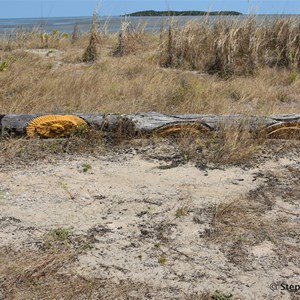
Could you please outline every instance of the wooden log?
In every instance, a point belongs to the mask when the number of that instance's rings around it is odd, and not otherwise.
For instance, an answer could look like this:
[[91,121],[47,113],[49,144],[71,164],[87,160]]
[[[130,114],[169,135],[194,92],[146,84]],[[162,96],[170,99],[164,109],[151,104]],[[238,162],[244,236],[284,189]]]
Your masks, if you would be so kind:
[[135,126],[136,130],[142,133],[151,133],[155,131],[160,130],[166,129],[171,126],[189,124],[194,124],[198,126],[203,126],[203,129],[209,131],[213,129],[210,126],[202,122],[200,115],[169,115],[153,112],[148,113],[139,113],[130,115],[126,115],[127,118],[132,121]]
[[300,122],[300,114],[283,114],[281,115],[277,114],[272,114],[274,115],[270,115],[269,118],[277,122]]
[[79,117],[80,117],[86,121],[91,127],[97,130],[102,130],[105,125],[105,118],[104,114],[87,114],[89,115],[81,114],[74,114]]
[[131,115],[127,115],[127,118],[131,119],[134,123],[137,129],[145,133],[150,133],[155,131],[159,131],[168,130],[168,128],[176,125],[185,124],[193,124],[203,131],[211,131],[218,130],[220,126],[228,125],[230,126],[239,125],[243,123],[248,125],[252,131],[256,131],[259,128],[263,128],[276,123],[276,121],[267,117],[259,117],[253,116],[247,117],[240,115],[212,115],[190,114],[172,115],[168,115],[152,112],[150,113],[140,113]]
[[1,129],[2,135],[8,135],[17,136],[24,135],[26,134],[26,130],[27,124],[36,118],[43,115],[44,114],[23,114],[19,115],[14,114],[10,115],[6,115],[2,118],[1,123],[2,127]]
[[[23,114],[17,115],[14,114],[10,115],[3,115],[3,117],[0,121],[1,121],[1,131],[2,135],[8,135],[15,136],[26,135],[26,129],[28,124],[33,120],[41,116],[45,116],[47,114]],[[116,132],[124,122],[127,119],[120,115],[114,114],[107,115],[101,114],[82,114],[73,114],[79,117],[86,121],[88,125],[95,129],[110,132]],[[129,126],[129,124],[125,126],[129,127]],[[130,127],[132,127],[132,124],[130,124]]]
[[189,115],[186,114],[182,115],[174,115],[180,118],[195,119],[200,120],[200,122],[211,128],[213,130],[217,130],[221,127],[228,126],[238,126],[244,124],[248,126],[252,131],[256,131],[259,128],[268,126],[274,123],[274,121],[268,117],[250,116],[245,116],[237,114],[227,115]]
[[[298,138],[300,134],[300,114],[270,115],[272,116],[250,116],[246,117],[241,115],[210,115],[192,114],[170,115],[153,112],[147,113],[139,113],[126,115],[110,114],[106,115],[100,114],[92,114],[88,115],[80,114],[74,114],[85,120],[91,127],[104,132],[109,136],[113,137],[118,136],[123,137],[136,135],[140,133],[145,134],[149,134],[158,133],[162,135],[170,133],[177,133],[186,131],[198,133],[207,133],[218,130],[223,126],[240,126],[244,124],[251,131],[257,133],[263,133],[272,138],[278,137],[279,138]],[[43,114],[31,114],[29,115],[1,115],[1,129],[2,135],[10,134],[11,135],[25,135],[27,124]]]
[[[13,114],[11,115],[5,115],[0,119],[1,125],[1,131],[2,135],[7,135],[16,136],[25,135],[27,125],[34,119],[47,114],[25,114],[17,115]],[[75,114],[76,116],[80,117],[86,121],[91,127],[98,130],[102,130],[104,123],[104,114],[95,115],[91,115]]]
[[107,114],[109,115],[105,115],[105,119],[104,122],[105,124],[102,130],[107,134],[105,135],[113,138],[115,138],[124,137],[122,138],[132,137],[136,136],[138,132],[134,123],[127,115],[113,114]]
[[[149,133],[157,132],[161,133],[166,132],[172,132],[173,127],[174,132],[178,132],[178,126],[186,124],[198,126],[198,131],[204,133],[207,131],[216,131],[223,127],[242,126],[248,127],[250,131],[257,134],[264,134],[273,138],[284,138],[282,137],[291,138],[296,138],[299,136],[300,118],[300,114],[273,115],[269,116],[253,116],[231,115],[211,115],[191,114],[168,115],[153,112],[149,113],[140,113],[126,116],[133,121],[137,129],[142,132]],[[183,131],[188,127],[182,126]]]

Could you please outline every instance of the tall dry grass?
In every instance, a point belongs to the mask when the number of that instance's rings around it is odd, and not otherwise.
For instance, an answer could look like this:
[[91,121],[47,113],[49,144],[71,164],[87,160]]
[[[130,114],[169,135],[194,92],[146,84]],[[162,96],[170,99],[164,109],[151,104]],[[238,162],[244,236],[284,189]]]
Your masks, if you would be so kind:
[[209,23],[209,19],[199,22],[190,22],[183,27],[178,26],[175,22],[171,20],[167,29],[165,29],[163,34],[164,38],[161,45],[160,64],[165,67],[182,67],[186,69],[198,70],[212,74],[217,74],[225,78],[234,75],[253,75],[259,67],[273,66],[299,69],[300,49],[300,39],[299,22],[295,19],[279,19],[270,23],[264,22],[258,23],[254,16],[243,21],[239,19],[233,20],[222,20],[217,21],[213,24]]
[[116,57],[120,57],[129,54],[135,53],[140,50],[144,50],[146,33],[145,32],[145,24],[140,23],[137,25],[133,25],[126,17],[122,22],[121,26],[121,30],[118,35],[118,41],[116,47],[112,50],[112,55]]
[[129,113],[141,111],[156,111],[168,113],[206,113],[223,114],[238,113],[247,114],[291,113],[299,111],[300,95],[298,38],[299,33],[295,21],[284,19],[265,25],[257,24],[256,19],[252,18],[241,23],[220,21],[213,25],[206,21],[190,23],[181,28],[173,22],[160,33],[154,34],[145,32],[143,27],[133,28],[130,24],[124,28],[122,35],[96,32],[102,43],[96,45],[96,53],[100,53],[101,46],[101,56],[95,57],[93,65],[83,63],[82,58],[90,42],[90,34],[67,35],[60,32],[47,33],[47,48],[42,40],[40,31],[18,33],[8,39],[0,39],[0,113],[30,113],[34,112],[53,113],[67,113],[78,112],[89,113],[104,112]]
[[[99,55],[99,54],[97,50],[97,46],[99,42],[98,31],[97,15],[95,12],[93,15],[91,29],[89,40],[89,43],[83,55],[82,60],[84,62],[88,63],[92,63],[96,61]],[[72,36],[72,41],[73,39],[73,34]]]

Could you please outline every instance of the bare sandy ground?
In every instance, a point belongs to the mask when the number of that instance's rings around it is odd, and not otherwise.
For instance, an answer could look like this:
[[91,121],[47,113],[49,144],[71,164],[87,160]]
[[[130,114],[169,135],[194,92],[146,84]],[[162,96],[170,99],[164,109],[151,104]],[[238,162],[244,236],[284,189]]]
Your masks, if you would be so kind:
[[[79,254],[77,262],[68,267],[67,272],[95,278],[109,278],[117,283],[129,279],[151,285],[154,289],[142,299],[184,299],[189,295],[196,295],[206,290],[213,293],[217,290],[233,295],[231,299],[296,299],[298,294],[281,289],[280,283],[300,284],[299,231],[279,238],[295,250],[292,258],[285,257],[281,242],[267,235],[242,250],[245,260],[239,261],[238,244],[231,245],[230,235],[222,243],[222,234],[214,238],[214,219],[219,207],[241,201],[254,201],[250,196],[255,194],[257,199],[271,199],[272,207],[263,211],[260,221],[271,223],[285,222],[299,226],[300,215],[299,188],[297,191],[300,158],[296,155],[285,157],[268,157],[262,163],[246,167],[200,168],[191,163],[169,168],[170,163],[162,159],[170,150],[164,147],[143,153],[137,153],[133,150],[126,153],[105,155],[100,157],[66,157],[62,160],[38,162],[24,167],[15,166],[3,168],[0,173],[0,247],[43,249],[46,235],[57,228],[64,228],[75,238],[81,236],[87,237],[87,250]],[[269,289],[272,283],[278,284],[276,291]],[[290,197],[284,193],[290,190],[294,191]]]

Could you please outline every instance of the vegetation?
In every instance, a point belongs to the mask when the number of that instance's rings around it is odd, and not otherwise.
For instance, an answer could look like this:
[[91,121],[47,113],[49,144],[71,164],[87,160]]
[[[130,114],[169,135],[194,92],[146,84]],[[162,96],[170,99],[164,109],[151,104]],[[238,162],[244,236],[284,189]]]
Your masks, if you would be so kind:
[[[93,63],[98,58],[97,45],[98,41],[97,30],[97,16],[95,12],[92,19],[92,23],[90,35],[89,42],[88,46],[85,51],[82,58],[82,61],[88,63]],[[73,31],[72,38],[72,42],[76,41],[78,39],[77,35],[78,37],[76,26],[75,26]]]
[[7,70],[8,66],[9,66],[8,61],[5,60],[3,61],[0,60],[0,72],[5,71]]
[[189,211],[188,207],[185,206],[178,208],[176,211],[175,215],[177,218],[184,217],[189,215]]
[[[167,27],[163,27],[159,35],[145,32],[143,26],[135,27],[130,22],[125,26],[122,34],[106,34],[95,30],[89,34],[77,34],[67,37],[57,33],[48,35],[47,50],[41,41],[39,30],[30,33],[20,32],[10,38],[8,50],[6,38],[0,38],[0,52],[1,70],[7,70],[0,73],[1,90],[0,97],[0,113],[66,113],[79,112],[86,113],[105,112],[125,113],[143,111],[156,111],[170,113],[208,113],[221,114],[234,113],[251,114],[290,113],[299,111],[300,34],[296,22],[289,19],[280,19],[266,25],[257,23],[253,17],[245,21],[218,21],[212,26],[205,22],[191,22],[182,28],[172,21]],[[81,61],[94,62],[91,66]]]
[[234,296],[231,294],[226,294],[221,292],[217,290],[212,297],[212,299],[217,300],[226,300],[233,299],[232,297]]
[[161,265],[165,265],[167,262],[167,257],[164,255],[163,255],[159,257],[158,261]]
[[262,67],[284,68],[298,70],[300,61],[299,46],[300,37],[296,21],[289,19],[282,19],[274,21],[272,24],[258,24],[255,19],[250,17],[245,21],[230,21],[220,20],[216,22],[211,27],[207,20],[200,22],[191,22],[181,29],[174,21],[170,21],[168,28],[164,33],[164,38],[165,42],[161,46],[161,57],[160,66],[182,68],[193,70],[197,70],[211,74],[217,74],[223,78],[227,78],[236,75],[254,75]]
[[168,10],[170,11],[161,11],[147,10],[145,11],[140,11],[129,14],[126,15],[129,16],[205,16],[210,15],[214,16],[231,15],[237,16],[235,15],[242,15],[242,13],[234,11],[184,11],[174,11]]
[[86,163],[85,162],[82,166],[82,172],[86,173],[87,172],[92,169],[92,166],[90,164]]

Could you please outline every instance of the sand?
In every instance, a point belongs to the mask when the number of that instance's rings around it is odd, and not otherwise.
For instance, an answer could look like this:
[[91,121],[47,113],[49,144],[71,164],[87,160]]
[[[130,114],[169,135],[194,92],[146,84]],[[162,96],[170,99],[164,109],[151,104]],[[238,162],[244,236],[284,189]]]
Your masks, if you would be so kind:
[[[153,288],[147,299],[185,299],[186,295],[195,295],[206,290],[213,293],[217,290],[234,295],[234,299],[289,299],[293,294],[282,290],[272,291],[270,286],[273,282],[295,284],[300,284],[300,268],[299,261],[281,261],[277,248],[276,241],[266,239],[245,250],[248,264],[240,264],[229,258],[223,244],[209,238],[212,223],[212,213],[220,204],[237,202],[266,185],[268,174],[287,174],[289,168],[299,168],[300,156],[282,157],[268,157],[261,163],[250,166],[239,166],[212,168],[200,168],[191,162],[173,168],[163,157],[170,154],[168,148],[159,148],[139,154],[134,150],[123,153],[114,153],[96,157],[90,156],[66,156],[61,159],[32,163],[27,166],[2,166],[0,174],[0,247],[7,246],[17,249],[30,248],[38,249],[43,243],[46,234],[57,228],[65,228],[75,237],[82,236],[89,237],[89,248],[78,256],[77,262],[70,266],[68,272],[89,277],[109,278],[117,282],[129,279],[138,282],[150,284]],[[271,222],[275,222],[281,214],[299,224],[300,211],[299,201],[285,201],[280,195],[274,195],[274,206],[263,216]],[[299,237],[286,237],[289,243],[299,250]]]

